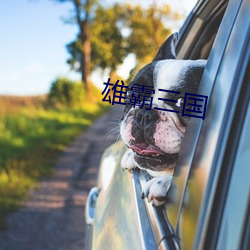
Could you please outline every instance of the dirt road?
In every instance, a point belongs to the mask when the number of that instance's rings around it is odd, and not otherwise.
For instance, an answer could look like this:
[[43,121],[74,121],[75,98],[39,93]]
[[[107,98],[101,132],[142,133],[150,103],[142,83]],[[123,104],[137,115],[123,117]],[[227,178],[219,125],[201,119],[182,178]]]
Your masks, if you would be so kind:
[[84,209],[87,196],[89,189],[95,184],[99,161],[103,150],[117,139],[118,133],[118,128],[114,134],[107,135],[113,128],[118,127],[118,121],[121,115],[122,105],[116,105],[110,112],[100,118],[84,133],[77,138],[68,148],[59,160],[54,169],[54,173],[51,177],[43,179],[39,184],[37,189],[31,191],[30,200],[24,203],[22,209],[15,213],[10,215],[7,220],[9,230],[5,232],[0,232],[0,249],[9,250],[73,250],[84,249]]

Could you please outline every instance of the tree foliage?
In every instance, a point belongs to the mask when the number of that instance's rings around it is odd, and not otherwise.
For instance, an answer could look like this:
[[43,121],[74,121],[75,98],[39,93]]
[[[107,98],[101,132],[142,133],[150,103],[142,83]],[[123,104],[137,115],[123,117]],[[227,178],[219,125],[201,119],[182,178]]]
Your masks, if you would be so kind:
[[121,29],[118,25],[120,19],[119,10],[120,6],[118,5],[113,6],[106,8],[100,5],[96,10],[95,14],[95,18],[93,22],[90,27],[91,31],[92,59],[93,69],[99,68],[104,69],[109,68],[113,73],[117,68],[123,61],[126,55],[126,42],[122,34]]
[[146,9],[139,6],[133,6],[128,5],[124,8],[125,12],[124,25],[130,30],[130,34],[126,37],[127,45],[127,53],[134,53],[136,57],[137,62],[135,68],[132,69],[130,73],[130,80],[138,70],[143,66],[151,62],[164,40],[171,34],[171,29],[166,27],[164,23],[171,15],[171,10],[169,5],[165,5],[160,8],[155,5],[150,6]]
[[170,14],[170,7],[167,5],[160,9],[153,5],[146,9],[142,9],[142,7],[138,6],[135,7],[127,6],[128,12],[129,13],[127,19],[128,26],[131,30],[131,34],[127,37],[129,53],[134,53],[139,63],[149,63],[153,58],[160,46],[163,42],[170,34],[170,29],[165,27],[163,20],[166,16]]

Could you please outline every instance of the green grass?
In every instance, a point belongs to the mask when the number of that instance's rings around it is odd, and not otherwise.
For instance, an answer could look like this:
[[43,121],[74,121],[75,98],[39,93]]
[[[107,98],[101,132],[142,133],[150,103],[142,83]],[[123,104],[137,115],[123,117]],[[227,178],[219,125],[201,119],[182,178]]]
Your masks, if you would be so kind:
[[15,210],[20,206],[20,202],[27,198],[29,189],[35,186],[40,177],[51,173],[51,168],[56,162],[59,155],[72,140],[83,131],[92,124],[93,120],[105,111],[107,107],[101,107],[96,104],[92,104],[86,105],[84,109],[62,109],[58,110],[52,109],[46,109],[41,106],[37,106],[25,105],[20,108],[15,108],[16,103],[9,108],[12,112],[8,112],[8,106],[4,111],[0,112],[0,229],[4,229],[5,225],[4,221],[7,214]]

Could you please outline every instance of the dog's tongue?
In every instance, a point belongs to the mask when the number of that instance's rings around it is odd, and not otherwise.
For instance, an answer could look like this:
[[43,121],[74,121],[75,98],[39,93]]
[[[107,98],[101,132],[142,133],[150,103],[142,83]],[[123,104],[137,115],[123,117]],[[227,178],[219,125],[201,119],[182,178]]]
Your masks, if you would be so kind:
[[145,143],[139,143],[137,144],[131,145],[130,148],[140,154],[143,155],[159,154],[163,154],[164,153],[160,151],[153,146]]

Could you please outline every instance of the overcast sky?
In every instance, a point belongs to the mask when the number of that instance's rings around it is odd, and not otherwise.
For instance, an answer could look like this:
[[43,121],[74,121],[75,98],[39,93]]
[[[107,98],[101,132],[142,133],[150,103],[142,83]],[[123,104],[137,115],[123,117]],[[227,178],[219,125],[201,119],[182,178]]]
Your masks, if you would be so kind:
[[[52,81],[59,76],[67,76],[74,79],[80,79],[79,75],[70,71],[69,67],[66,63],[68,56],[65,45],[70,42],[76,37],[77,31],[77,27],[73,25],[65,25],[62,20],[62,16],[66,17],[71,7],[70,3],[60,4],[55,4],[48,0],[19,0],[15,1],[5,0],[1,0],[0,7],[0,32],[1,36],[0,41],[0,94],[23,95],[29,95],[44,94],[48,92]],[[157,4],[161,2],[174,4],[173,8],[177,8],[184,12],[188,12],[193,6],[196,0],[167,0],[165,1],[155,1]],[[111,2],[110,0],[105,0],[107,4]],[[93,79],[98,82],[98,77]]]

